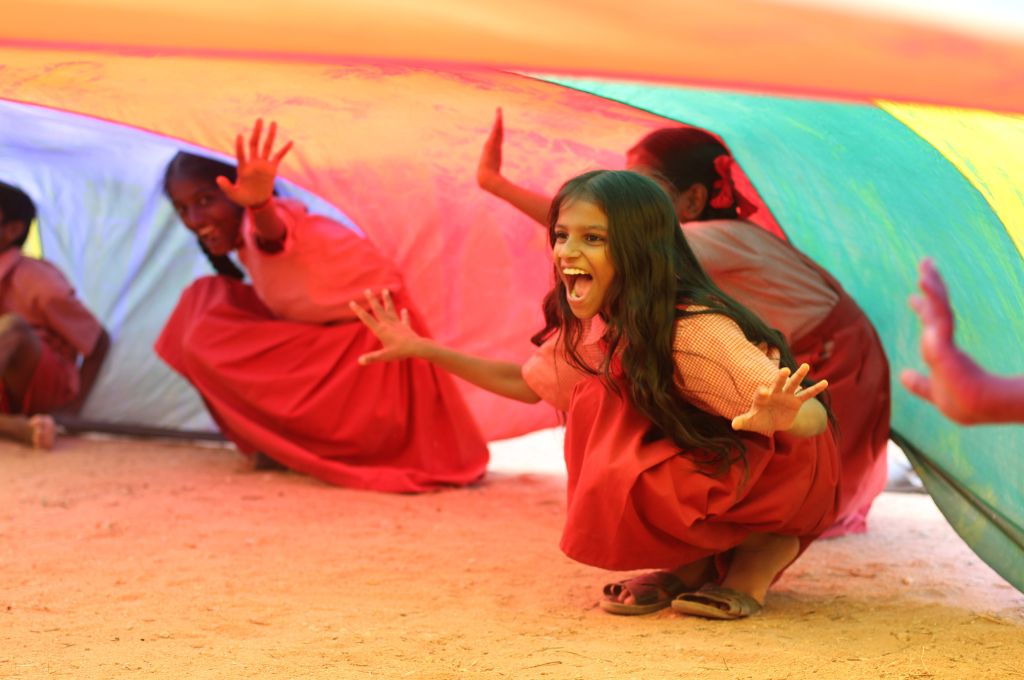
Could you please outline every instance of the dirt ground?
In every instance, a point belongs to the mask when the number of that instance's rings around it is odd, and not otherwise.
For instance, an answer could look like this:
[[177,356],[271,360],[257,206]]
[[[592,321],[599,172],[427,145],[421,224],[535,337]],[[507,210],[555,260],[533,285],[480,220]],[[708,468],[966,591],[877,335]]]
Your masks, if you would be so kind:
[[815,678],[1024,678],[1024,598],[980,561],[951,530],[927,496],[885,494],[877,501],[869,534],[816,543],[777,585],[763,614],[741,622],[714,622],[682,617],[668,611],[636,618],[610,616],[596,606],[601,586],[615,575],[569,561],[557,548],[564,508],[564,479],[557,476],[497,473],[478,487],[417,496],[388,495],[332,488],[295,474],[242,471],[241,457],[230,450],[144,441],[65,439],[49,454],[0,443],[0,678],[580,678]]

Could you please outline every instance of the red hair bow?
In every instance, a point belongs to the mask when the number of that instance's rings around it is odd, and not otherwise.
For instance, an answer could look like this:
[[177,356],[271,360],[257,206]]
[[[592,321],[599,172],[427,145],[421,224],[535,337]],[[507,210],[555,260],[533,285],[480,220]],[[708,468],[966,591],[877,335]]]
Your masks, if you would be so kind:
[[711,198],[710,205],[715,208],[721,209],[735,206],[739,217],[745,219],[756,211],[757,207],[735,189],[735,184],[733,179],[732,172],[735,162],[731,156],[723,154],[714,159],[714,168],[721,178],[713,183],[713,190],[717,193]]

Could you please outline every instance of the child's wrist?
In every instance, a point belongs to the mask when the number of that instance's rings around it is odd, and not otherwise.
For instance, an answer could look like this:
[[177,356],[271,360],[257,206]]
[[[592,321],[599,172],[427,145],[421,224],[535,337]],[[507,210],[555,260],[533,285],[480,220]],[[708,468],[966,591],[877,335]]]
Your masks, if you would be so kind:
[[250,210],[255,211],[263,210],[270,205],[273,199],[273,194],[262,201],[252,204],[248,206]]

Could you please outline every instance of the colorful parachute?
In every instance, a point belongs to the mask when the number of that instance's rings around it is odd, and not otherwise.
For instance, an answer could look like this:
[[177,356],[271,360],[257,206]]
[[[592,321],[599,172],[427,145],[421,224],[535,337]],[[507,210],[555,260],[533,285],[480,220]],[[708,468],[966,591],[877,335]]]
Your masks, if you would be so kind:
[[[96,421],[166,429],[209,430],[212,426],[195,395],[156,360],[150,345],[182,287],[207,267],[159,192],[165,160],[182,144],[228,152],[235,133],[258,115],[274,119],[297,146],[283,167],[283,187],[363,233],[396,261],[438,338],[467,351],[514,360],[527,356],[551,273],[543,231],[474,185],[475,161],[497,105],[506,111],[506,173],[538,189],[552,191],[566,177],[593,167],[621,167],[624,151],[646,131],[678,121],[713,131],[726,141],[785,235],[836,275],[877,324],[894,367],[917,364],[917,323],[905,308],[919,257],[932,255],[949,280],[963,345],[993,371],[1024,374],[1024,116],[1024,40],[1007,32],[999,37],[826,8],[809,0],[787,3],[634,1],[480,3],[467,0],[353,2],[296,0],[285,17],[268,4],[232,1],[15,0],[0,29],[0,178],[22,185],[40,203],[41,251],[65,270],[114,335],[115,346],[85,415]],[[956,428],[896,386],[893,424],[913,449],[931,490],[953,524],[991,566],[1024,589],[1024,427]],[[509,436],[557,422],[546,406],[518,406],[467,387],[472,407],[490,438]]]

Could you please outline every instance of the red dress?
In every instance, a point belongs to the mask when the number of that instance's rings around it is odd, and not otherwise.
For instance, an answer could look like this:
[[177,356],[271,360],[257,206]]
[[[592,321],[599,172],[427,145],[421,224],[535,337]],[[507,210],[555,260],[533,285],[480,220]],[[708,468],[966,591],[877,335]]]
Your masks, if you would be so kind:
[[890,378],[888,362],[881,342],[868,317],[830,274],[791,245],[751,223],[732,219],[684,224],[684,234],[701,263],[717,285],[786,336],[798,363],[808,363],[814,379],[828,379],[831,407],[838,426],[837,431],[842,467],[841,493],[836,524],[825,533],[826,537],[866,531],[866,516],[875,497],[884,489],[887,479],[886,451],[890,429]]
[[253,286],[223,276],[202,277],[185,291],[156,344],[156,352],[198,390],[221,429],[244,453],[262,452],[292,469],[338,486],[394,492],[419,492],[444,486],[470,484],[483,476],[489,458],[485,442],[450,376],[419,359],[358,366],[357,357],[380,347],[378,339],[348,310],[347,301],[361,298],[363,289],[389,288],[397,306],[410,309],[413,325],[420,334],[427,330],[404,293],[396,270],[368,242],[326,218],[309,216],[299,204],[275,200],[275,206],[288,228],[284,252],[267,255],[254,246],[249,216],[242,228],[246,244],[239,252],[255,282]]
[[[630,405],[624,396],[609,390],[599,378],[573,371],[552,339],[524,368],[524,377],[531,386],[550,380],[550,372],[557,369],[559,390],[570,392],[565,449],[568,477],[568,511],[561,547],[573,559],[607,569],[674,568],[707,556],[723,556],[751,534],[769,532],[797,536],[804,548],[835,521],[839,476],[838,451],[830,431],[809,439],[780,434],[769,437],[744,433],[747,466],[734,465],[724,477],[710,477],[700,472],[669,440],[643,441],[651,422]],[[677,387],[686,400],[703,409],[730,418],[748,409],[755,387],[773,381],[778,363],[746,340],[737,326],[723,316],[711,315],[681,319],[677,324],[675,347]],[[591,332],[587,347],[592,349],[594,336]]]

